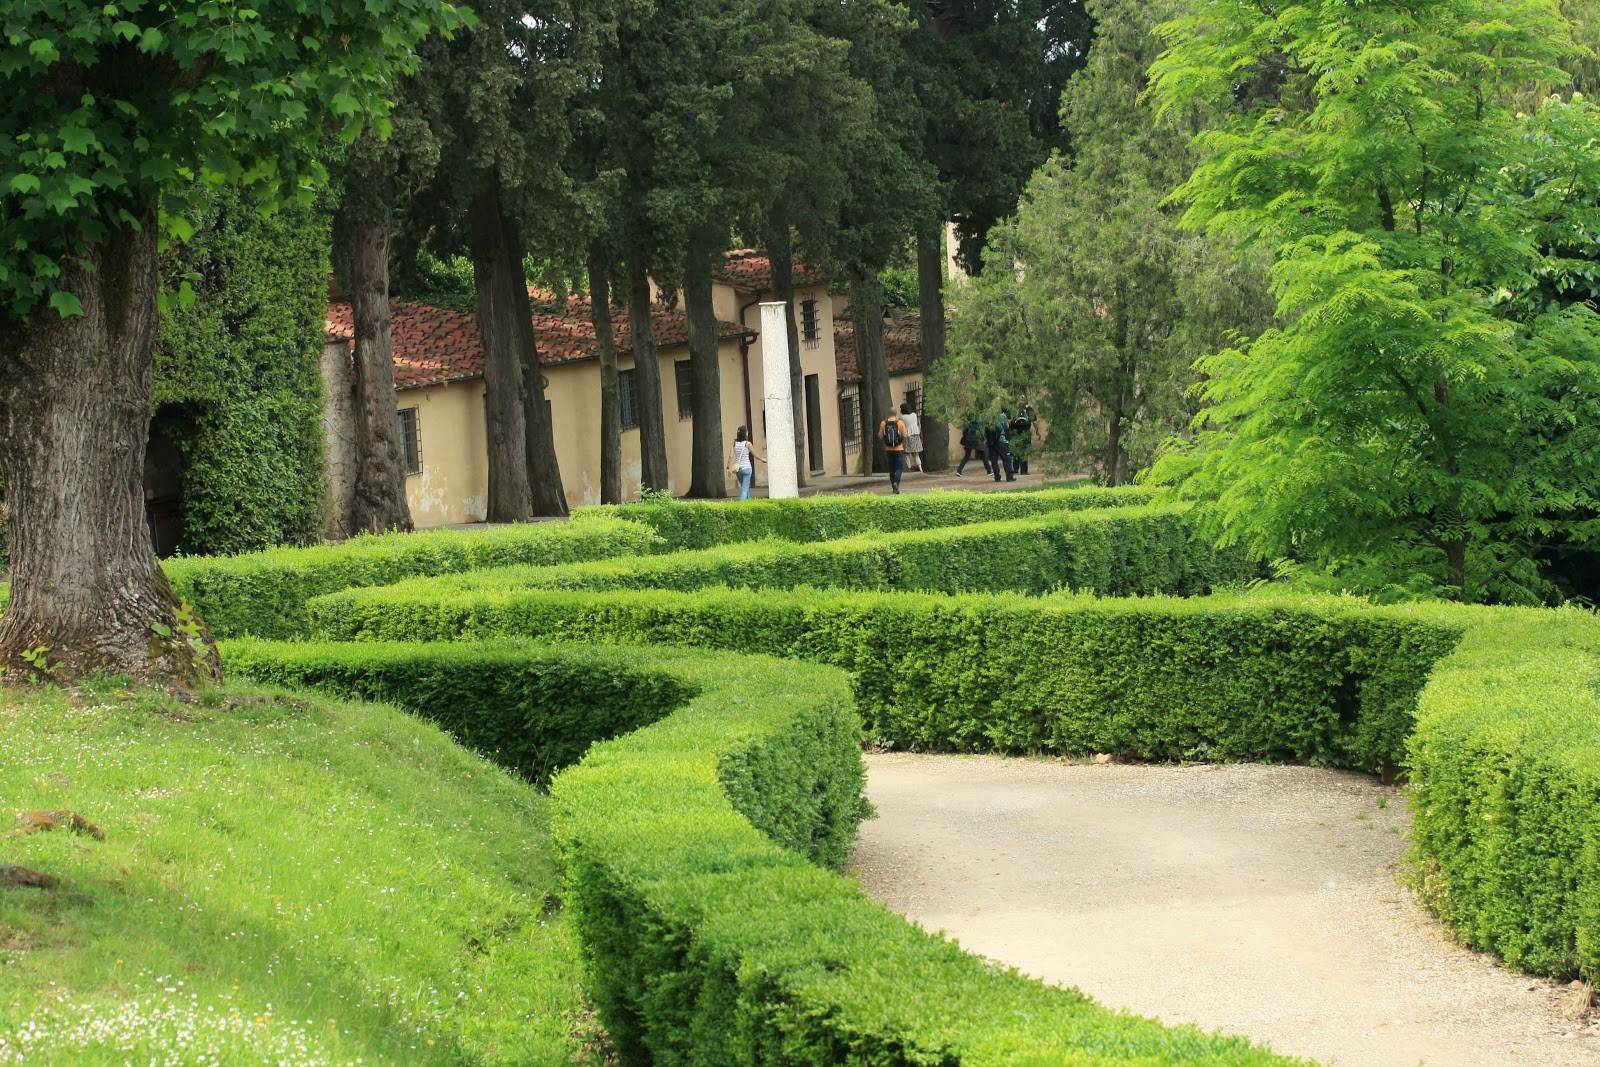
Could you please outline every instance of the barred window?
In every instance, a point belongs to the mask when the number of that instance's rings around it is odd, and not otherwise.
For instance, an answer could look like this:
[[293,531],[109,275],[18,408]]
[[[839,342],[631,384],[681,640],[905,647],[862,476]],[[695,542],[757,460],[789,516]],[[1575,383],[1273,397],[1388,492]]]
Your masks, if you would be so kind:
[[621,428],[625,430],[637,428],[639,424],[635,380],[635,370],[629,369],[619,371],[619,400]]
[[844,441],[847,445],[859,443],[861,436],[861,430],[859,397],[857,393],[841,394],[839,399],[840,409],[840,418]]
[[399,411],[402,436],[402,443],[406,474],[419,474],[422,469],[422,456],[421,452],[418,408],[410,407]]
[[692,418],[693,413],[693,379],[691,362],[687,360],[678,360],[674,364],[679,420]]
[[820,332],[819,317],[816,299],[808,299],[801,302],[800,309],[801,313],[800,331],[802,340],[809,343],[814,343],[819,340]]

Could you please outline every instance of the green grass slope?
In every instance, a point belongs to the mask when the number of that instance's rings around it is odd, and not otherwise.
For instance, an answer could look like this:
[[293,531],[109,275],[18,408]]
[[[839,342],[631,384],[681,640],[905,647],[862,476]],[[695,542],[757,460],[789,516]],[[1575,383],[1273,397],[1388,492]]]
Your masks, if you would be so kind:
[[[437,728],[391,708],[232,686],[181,704],[159,694],[101,689],[0,694],[0,861],[59,878],[54,888],[0,887],[0,1063],[568,1064],[581,1055],[576,955],[566,924],[546,911],[556,876],[548,846],[546,798],[531,786],[462,749]],[[73,809],[104,831],[104,840],[63,830],[15,836],[7,825],[20,810]]]

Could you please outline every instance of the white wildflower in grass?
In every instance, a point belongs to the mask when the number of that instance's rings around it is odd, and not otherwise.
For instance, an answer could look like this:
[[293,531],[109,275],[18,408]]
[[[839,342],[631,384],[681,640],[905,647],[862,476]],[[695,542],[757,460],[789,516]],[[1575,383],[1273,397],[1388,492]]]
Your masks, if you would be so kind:
[[204,1067],[238,1064],[271,1064],[283,1067],[304,1067],[359,1062],[334,1057],[312,1033],[310,1021],[278,1019],[268,1010],[249,1011],[234,1005],[203,1004],[191,996],[142,996],[115,1002],[87,1002],[56,1005],[0,1033],[0,1064],[57,1063],[93,1064],[135,1062],[168,1067]]

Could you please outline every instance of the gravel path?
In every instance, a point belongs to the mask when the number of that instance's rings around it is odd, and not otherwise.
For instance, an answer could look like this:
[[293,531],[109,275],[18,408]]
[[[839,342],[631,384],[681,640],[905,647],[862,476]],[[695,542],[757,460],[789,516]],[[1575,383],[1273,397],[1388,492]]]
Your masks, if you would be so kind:
[[868,756],[869,792],[880,818],[865,824],[853,863],[865,891],[928,928],[947,932],[968,948],[1044,979],[1080,987],[1108,1006],[1250,1036],[1284,1052],[1338,1067],[1593,1066],[1600,1063],[1600,1022],[1567,1017],[1572,989],[1500,969],[1489,957],[1461,949],[1397,881],[1408,818],[1402,794],[1361,775],[1299,767],[1087,765],[1045,760],[888,754]]

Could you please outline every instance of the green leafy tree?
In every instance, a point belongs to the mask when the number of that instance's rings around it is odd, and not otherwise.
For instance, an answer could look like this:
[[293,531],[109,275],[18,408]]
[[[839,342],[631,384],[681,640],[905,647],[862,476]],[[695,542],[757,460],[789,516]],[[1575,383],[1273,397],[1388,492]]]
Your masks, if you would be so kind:
[[806,257],[847,280],[856,360],[861,374],[860,399],[864,468],[868,471],[886,471],[888,462],[876,426],[888,415],[891,402],[884,344],[884,288],[879,276],[885,268],[904,259],[907,240],[921,220],[938,215],[941,195],[936,167],[927,159],[923,124],[926,117],[917,95],[917,63],[905,44],[907,35],[917,32],[915,24],[895,11],[883,10],[851,31],[850,71],[871,89],[866,120],[841,128],[838,141],[844,167],[844,193],[827,225],[803,231]]
[[422,36],[453,20],[453,9],[438,0],[289,0],[255,9],[180,0],[127,0],[91,9],[50,0],[11,0],[0,19],[6,41],[0,53],[0,305],[0,476],[7,487],[13,578],[11,597],[0,625],[0,672],[29,675],[41,660],[63,678],[101,670],[181,683],[218,673],[217,657],[201,626],[181,607],[157,565],[145,527],[141,483],[152,397],[161,232],[182,240],[193,231],[186,206],[209,184],[257,185],[302,194],[324,177],[317,159],[324,120],[333,119],[352,137],[383,110],[395,70]]
[[[1064,148],[1071,134],[1060,119],[1059,104],[1066,79],[1083,64],[1095,27],[1081,0],[917,0],[909,5],[917,27],[905,39],[905,50],[913,65],[923,157],[938,171],[938,195],[908,233],[915,242],[921,351],[925,368],[937,370],[946,350],[946,221],[955,219],[961,259],[974,271],[991,226],[1014,212],[1025,183],[1053,150]],[[932,419],[924,425],[924,467],[938,471],[948,464],[948,437],[944,427]]]
[[1108,484],[1121,485],[1152,457],[1157,443],[1186,424],[1192,412],[1186,398],[1194,360],[1241,332],[1257,333],[1270,321],[1271,308],[1259,257],[1239,255],[1231,241],[1185,232],[1163,200],[1188,173],[1197,115],[1157,117],[1154,106],[1141,103],[1146,70],[1160,48],[1152,26],[1175,11],[1173,3],[1103,0],[1089,5],[1098,30],[1087,66],[1073,76],[1063,93],[1062,120],[1075,133],[1072,156],[1056,155],[1032,177],[1016,215],[991,230],[984,266],[956,307],[950,357],[931,376],[932,405],[954,422],[1031,402],[1049,427],[1047,448],[1076,470],[1091,470]]
[[1268,10],[1223,0],[1204,0],[1162,30],[1172,46],[1152,68],[1152,91],[1169,113],[1202,101],[1251,101],[1251,107],[1202,139],[1203,160],[1178,193],[1191,223],[1268,246],[1281,326],[1201,361],[1205,384],[1198,441],[1162,457],[1156,475],[1215,503],[1207,512],[1217,536],[1266,558],[1297,557],[1340,572],[1363,588],[1432,589],[1469,600],[1526,598],[1546,593],[1532,558],[1552,538],[1593,542],[1600,491],[1600,319],[1587,304],[1534,299],[1542,286],[1560,278],[1566,256],[1550,235],[1593,225],[1600,115],[1585,101],[1550,101],[1533,116],[1519,117],[1509,102],[1526,85],[1562,83],[1560,63],[1574,54],[1567,25],[1552,1],[1434,0],[1419,3],[1300,0]]

